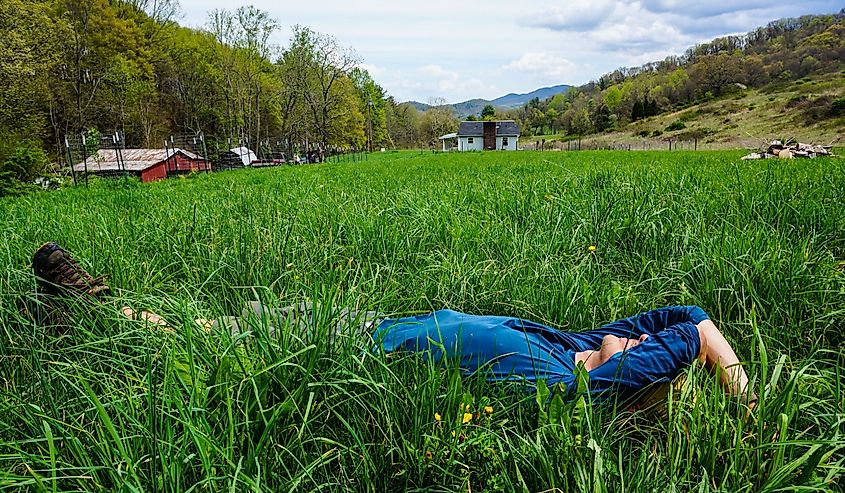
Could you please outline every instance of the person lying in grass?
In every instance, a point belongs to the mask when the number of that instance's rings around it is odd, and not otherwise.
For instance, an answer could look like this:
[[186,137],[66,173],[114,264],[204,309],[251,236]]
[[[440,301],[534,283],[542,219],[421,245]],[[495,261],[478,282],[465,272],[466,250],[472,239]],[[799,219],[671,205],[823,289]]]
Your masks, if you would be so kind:
[[[719,377],[721,385],[729,394],[745,397],[751,406],[756,399],[750,391],[748,377],[732,347],[706,313],[698,306],[672,306],[649,311],[583,332],[562,331],[529,320],[503,316],[472,315],[446,309],[422,315],[400,318],[385,318],[376,313],[331,308],[332,331],[354,333],[363,337],[370,336],[373,347],[388,353],[411,351],[438,362],[457,359],[465,375],[481,371],[489,381],[518,381],[531,384],[542,378],[550,386],[573,387],[577,365],[588,371],[590,392],[602,400],[614,395],[629,400],[651,385],[669,382],[697,361]],[[33,267],[40,293],[50,296],[73,294],[99,299],[108,295],[109,289],[102,278],[94,278],[68,253],[55,243],[46,243],[33,256]],[[226,317],[213,321],[197,320],[198,325],[209,331],[227,329],[234,334],[241,333],[256,319],[268,322],[271,336],[279,329],[312,331],[318,322],[319,305],[307,303],[281,308],[269,307],[251,302],[240,317]],[[167,328],[166,320],[155,314],[124,307],[121,312],[127,317]]]

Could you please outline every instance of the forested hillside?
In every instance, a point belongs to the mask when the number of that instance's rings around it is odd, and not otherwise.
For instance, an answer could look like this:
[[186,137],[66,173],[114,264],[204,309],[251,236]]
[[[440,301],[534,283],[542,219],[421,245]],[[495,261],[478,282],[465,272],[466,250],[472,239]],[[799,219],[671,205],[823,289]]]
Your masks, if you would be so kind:
[[[633,68],[623,68],[601,76],[598,80],[545,100],[535,99],[520,109],[506,115],[519,120],[528,134],[555,133],[582,135],[620,129],[633,122],[660,114],[675,111],[754,88],[767,88],[776,93],[780,87],[810,76],[816,77],[845,70],[845,8],[840,13],[778,20],[741,36],[724,37],[690,48],[683,54]],[[812,109],[815,119],[827,119],[845,116],[845,95],[842,91],[844,83],[826,92],[791,104],[789,111]]]

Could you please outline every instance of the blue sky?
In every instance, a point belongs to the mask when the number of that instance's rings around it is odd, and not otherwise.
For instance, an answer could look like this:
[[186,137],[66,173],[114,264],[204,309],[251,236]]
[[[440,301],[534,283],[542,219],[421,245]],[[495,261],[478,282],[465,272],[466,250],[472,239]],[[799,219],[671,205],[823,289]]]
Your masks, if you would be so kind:
[[816,13],[834,13],[845,7],[845,1],[788,1],[747,0],[741,1],[621,0],[518,1],[510,0],[428,0],[424,2],[322,0],[315,2],[280,0],[181,0],[183,26],[204,27],[211,9],[233,9],[248,3],[269,12],[282,26],[272,41],[283,48],[288,42],[291,26],[298,24],[335,36],[342,44],[353,48],[377,82],[400,101],[413,100],[425,102],[437,96],[454,103],[476,97],[492,99],[510,92],[523,92],[558,84],[582,84],[616,68],[637,65],[683,52],[687,47],[726,34],[743,33],[777,18]]

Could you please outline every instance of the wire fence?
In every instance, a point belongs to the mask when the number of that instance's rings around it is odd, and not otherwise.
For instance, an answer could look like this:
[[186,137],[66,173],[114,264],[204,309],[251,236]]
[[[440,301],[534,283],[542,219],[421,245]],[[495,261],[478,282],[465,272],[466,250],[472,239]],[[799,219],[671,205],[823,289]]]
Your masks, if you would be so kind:
[[163,142],[163,148],[127,148],[124,134],[118,130],[105,135],[95,129],[81,134],[66,136],[64,143],[70,174],[75,184],[89,184],[89,177],[116,178],[130,176],[137,176],[143,181],[152,181],[182,174],[211,171],[211,163],[207,156],[205,137],[201,132],[181,134],[171,136]]
[[585,140],[551,141],[539,141],[529,142],[520,147],[524,150],[568,151],[603,150],[648,151],[664,150],[669,151],[693,151],[718,149],[720,146],[698,139],[687,139],[683,140],[673,139],[642,139],[640,140],[618,141]]

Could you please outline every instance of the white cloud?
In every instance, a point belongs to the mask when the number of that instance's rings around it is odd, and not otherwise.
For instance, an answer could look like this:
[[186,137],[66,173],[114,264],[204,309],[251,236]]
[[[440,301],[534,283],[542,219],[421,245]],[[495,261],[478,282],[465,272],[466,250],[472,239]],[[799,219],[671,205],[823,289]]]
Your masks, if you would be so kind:
[[447,70],[441,66],[436,64],[429,64],[419,67],[417,70],[417,72],[423,75],[427,76],[443,78],[458,78],[458,73]]
[[575,75],[576,69],[576,65],[570,61],[562,57],[545,52],[529,52],[524,54],[518,59],[502,67],[504,70],[540,74],[563,81],[568,80]]
[[[815,13],[833,13],[843,8],[842,0],[705,0],[534,0],[516,5],[511,0],[430,0],[426,2],[386,2],[382,0],[325,0],[319,4],[290,0],[249,0],[251,4],[270,13],[282,26],[272,40],[283,47],[289,42],[290,26],[299,24],[336,36],[342,45],[353,47],[364,61],[363,66],[386,91],[398,99],[426,101],[430,96],[442,96],[453,102],[479,97],[491,99],[510,92],[525,92],[556,83],[581,84],[621,66],[632,66],[682,52],[690,46],[719,36],[746,32],[776,19]],[[179,0],[185,13],[180,22],[193,26],[205,25],[208,10],[217,8],[234,9],[243,2],[228,0]]]
[[562,30],[585,31],[604,23],[613,12],[616,6],[616,2],[609,0],[573,0],[562,6],[555,5],[535,10],[529,14],[521,18],[521,22],[526,26],[540,27],[555,30]]
[[367,63],[361,63],[357,65],[360,68],[367,71],[373,79],[377,79],[385,77],[388,73],[387,68]]
[[585,34],[589,44],[604,51],[615,51],[630,56],[646,51],[683,45],[689,42],[690,38],[682,33],[671,20],[656,14],[642,10],[638,4],[631,4],[620,7],[616,12],[612,22],[607,23]]
[[698,1],[676,0],[642,0],[641,3],[644,9],[656,13],[669,13],[696,18],[718,16],[725,14],[735,14],[742,11],[761,9],[771,9],[783,5],[784,1],[762,0],[744,0],[740,2],[733,0],[718,0]]

